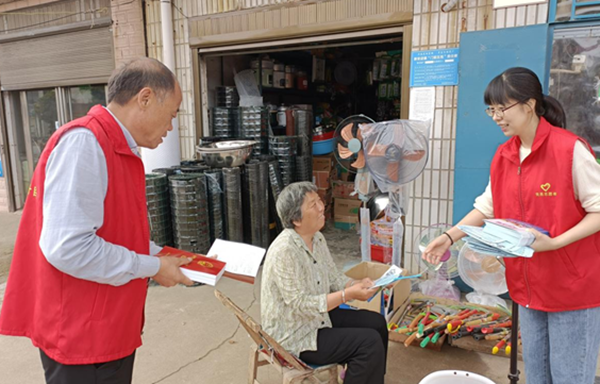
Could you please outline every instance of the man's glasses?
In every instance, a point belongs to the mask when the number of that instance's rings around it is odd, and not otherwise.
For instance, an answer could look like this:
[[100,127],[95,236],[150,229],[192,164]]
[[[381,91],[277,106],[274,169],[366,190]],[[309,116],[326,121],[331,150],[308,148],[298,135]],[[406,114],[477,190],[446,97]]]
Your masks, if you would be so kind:
[[522,102],[518,101],[508,107],[496,109],[489,107],[485,109],[486,114],[490,117],[494,118],[494,115],[498,117],[499,118],[503,118],[504,116],[505,111],[506,111],[520,103]]

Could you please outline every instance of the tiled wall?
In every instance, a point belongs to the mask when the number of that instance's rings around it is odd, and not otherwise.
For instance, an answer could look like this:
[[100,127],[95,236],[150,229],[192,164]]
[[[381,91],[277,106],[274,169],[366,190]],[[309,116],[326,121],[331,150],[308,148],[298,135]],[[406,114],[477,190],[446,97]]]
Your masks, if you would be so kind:
[[[173,0],[173,17],[177,76],[182,87],[183,102],[179,118],[179,124],[182,158],[186,159],[194,156],[200,129],[195,119],[201,120],[199,116],[194,116],[194,94],[192,64],[192,52],[189,48],[190,38],[194,38],[249,31],[256,32],[281,28],[301,26],[330,22],[358,19],[363,15],[376,16],[402,11],[411,12],[412,0],[234,0]],[[156,1],[146,1],[146,25],[148,56],[162,59],[162,44],[160,25],[160,3]],[[256,11],[247,8],[261,8]]]
[[115,55],[115,62],[116,66],[135,58],[146,56],[146,51],[144,31],[144,21],[142,0],[111,0],[111,9],[113,24],[113,36]]
[[[172,9],[175,46],[175,60],[176,74],[183,93],[183,99],[178,116],[182,160],[195,158],[195,145],[197,145],[197,138],[194,113],[194,95],[191,51],[189,46],[188,15],[192,15],[191,9],[193,0],[174,0]],[[146,31],[148,56],[162,60],[162,47],[160,1],[147,1],[145,5],[146,17]]]
[[[419,250],[415,248],[415,241],[423,230],[432,224],[443,223],[452,224],[452,212],[456,129],[456,115],[458,87],[436,87],[436,96],[433,126],[430,143],[430,160],[423,174],[410,185],[411,201],[406,221],[404,266],[416,272],[419,267],[414,262],[415,255],[420,255]],[[446,13],[441,11],[441,6],[446,1],[434,0],[414,0],[413,51],[459,47],[460,32],[477,31],[522,26],[542,23],[546,23],[548,8],[546,4],[523,6],[494,10],[492,0],[473,0],[459,1],[454,9]],[[469,58],[459,58],[464,61]]]

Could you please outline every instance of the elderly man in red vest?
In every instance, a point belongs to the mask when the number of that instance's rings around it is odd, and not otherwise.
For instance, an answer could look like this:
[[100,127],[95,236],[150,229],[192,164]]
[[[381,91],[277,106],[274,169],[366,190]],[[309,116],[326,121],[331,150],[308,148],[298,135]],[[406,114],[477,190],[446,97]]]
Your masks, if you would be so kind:
[[108,83],[108,107],[94,106],[87,115],[58,129],[49,140],[37,164],[22,216],[0,318],[0,334],[29,337],[39,349],[47,383],[131,383],[135,350],[140,346],[148,277],[162,285],[193,284],[180,271],[178,267],[189,262],[183,259],[153,256],[161,250],[150,241],[145,192],[144,168],[137,147],[156,148],[172,128],[171,121],[175,118],[182,100],[181,90],[173,73],[158,61],[141,57],[115,70]]

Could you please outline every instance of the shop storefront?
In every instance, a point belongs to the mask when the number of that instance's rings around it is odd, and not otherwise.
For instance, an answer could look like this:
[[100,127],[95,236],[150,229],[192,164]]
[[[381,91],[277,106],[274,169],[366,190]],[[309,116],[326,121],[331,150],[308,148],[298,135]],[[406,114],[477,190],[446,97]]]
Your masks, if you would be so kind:
[[[33,172],[42,150],[52,133],[60,126],[71,120],[85,115],[91,106],[98,104],[106,104],[106,84],[115,64],[113,37],[110,18],[106,9],[98,11],[105,17],[50,27],[31,28],[29,19],[24,19],[21,25],[15,25],[0,37],[0,81],[3,128],[2,140],[4,148],[2,163],[9,210],[17,210],[23,207]],[[37,11],[43,12],[45,8]]]
[[[220,116],[226,111],[222,108],[238,106],[222,104],[220,92],[224,92],[224,87],[235,87],[234,74],[247,69],[252,69],[263,100],[264,109],[269,116],[269,127],[273,136],[286,135],[285,110],[299,108],[311,110],[314,119],[309,128],[324,138],[330,138],[339,122],[352,115],[364,115],[378,121],[389,120],[407,116],[408,84],[402,80],[408,76],[408,61],[405,55],[410,52],[410,39],[405,38],[406,27],[400,26],[350,33],[340,33],[308,38],[279,40],[276,45],[269,42],[221,47],[198,48],[200,77],[201,113],[204,136],[236,137],[235,126],[224,127]],[[287,134],[294,134],[288,126]]]

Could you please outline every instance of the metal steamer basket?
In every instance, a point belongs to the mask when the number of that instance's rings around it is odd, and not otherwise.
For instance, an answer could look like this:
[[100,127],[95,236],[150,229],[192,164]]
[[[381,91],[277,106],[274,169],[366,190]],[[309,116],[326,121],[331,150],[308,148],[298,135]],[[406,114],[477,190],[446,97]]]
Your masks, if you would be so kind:
[[210,245],[209,222],[207,190],[207,183],[205,174],[190,173],[183,175],[174,175],[169,178],[169,182],[171,201],[171,211],[173,219],[174,239],[175,246],[180,249],[192,252],[205,254],[209,249]]
[[257,142],[249,140],[231,140],[227,141],[223,141],[197,146],[197,150],[203,161],[211,168],[236,167],[243,165],[252,152],[253,148],[257,143]]
[[240,167],[222,168],[223,186],[223,195],[225,227],[225,234],[227,239],[233,241],[240,242],[244,242],[244,233],[242,199],[242,171]]
[[239,137],[246,139],[253,140],[257,142],[253,149],[253,155],[257,156],[261,154],[267,154],[269,142],[268,138],[269,116],[268,107],[240,107],[240,133]]
[[170,213],[170,200],[167,175],[159,173],[146,174],[146,194],[151,240],[160,246],[173,245],[171,214]]
[[296,166],[297,144],[297,136],[271,136],[269,139],[269,149],[271,154],[277,158],[282,176],[283,187],[284,187],[296,181]]

